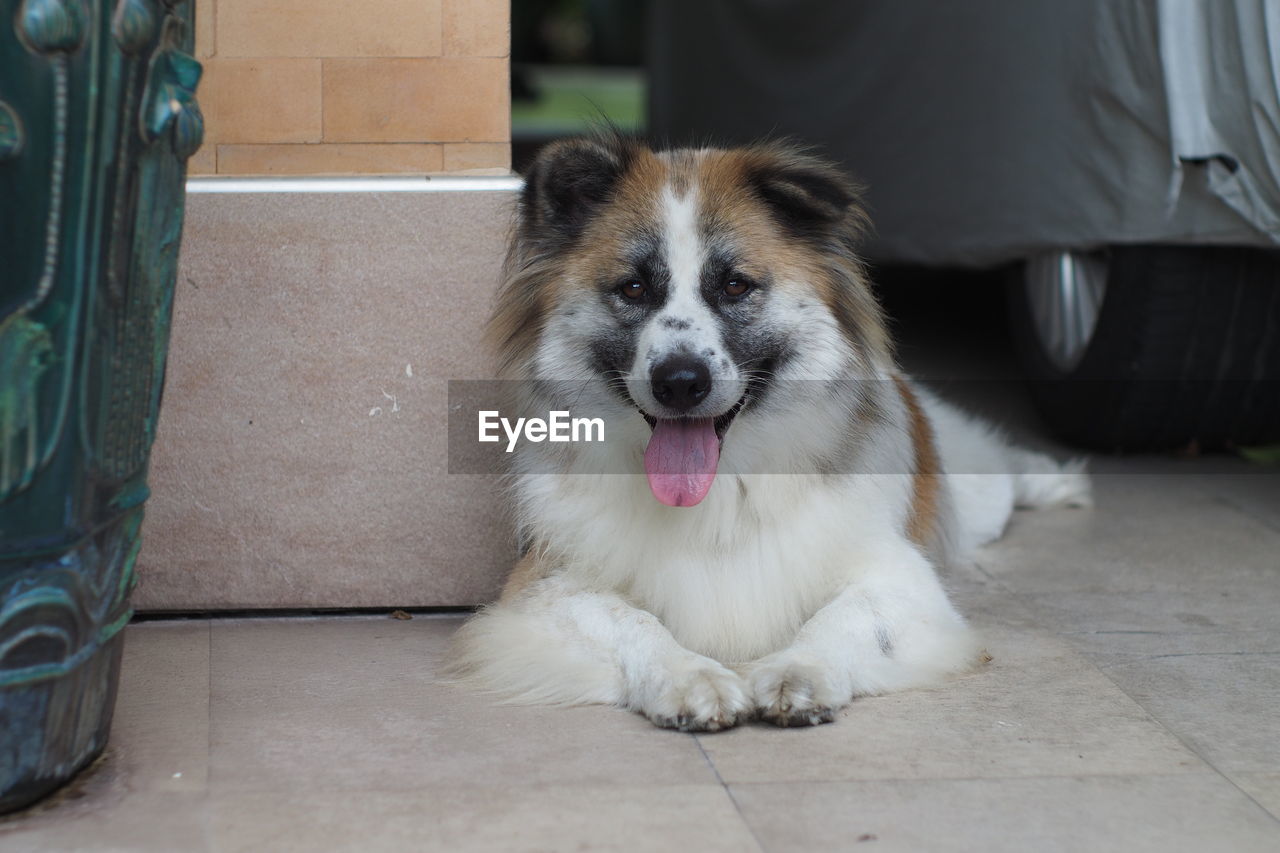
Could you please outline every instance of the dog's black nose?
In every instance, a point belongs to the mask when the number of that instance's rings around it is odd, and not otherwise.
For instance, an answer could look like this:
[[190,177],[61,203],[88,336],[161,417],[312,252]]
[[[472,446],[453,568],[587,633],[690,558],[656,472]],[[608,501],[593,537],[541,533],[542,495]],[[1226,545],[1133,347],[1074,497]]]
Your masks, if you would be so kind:
[[686,412],[696,406],[709,394],[712,384],[712,379],[708,366],[700,360],[686,354],[679,354],[670,357],[659,363],[652,371],[651,386],[653,395],[658,402],[679,412]]

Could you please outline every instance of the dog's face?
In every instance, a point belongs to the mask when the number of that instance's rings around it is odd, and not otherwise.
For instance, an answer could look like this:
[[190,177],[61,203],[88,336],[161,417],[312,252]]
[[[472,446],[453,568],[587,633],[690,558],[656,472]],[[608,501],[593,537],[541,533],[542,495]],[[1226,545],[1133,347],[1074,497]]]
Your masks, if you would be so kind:
[[655,497],[668,505],[687,506],[700,502],[712,483],[720,450],[736,423],[789,405],[779,379],[834,379],[867,375],[889,356],[879,310],[865,283],[854,245],[863,223],[854,188],[841,173],[824,163],[781,146],[734,150],[683,150],[655,153],[632,141],[611,138],[558,143],[545,150],[529,173],[494,327],[506,364],[528,377],[558,380],[596,379],[596,392],[646,419],[652,429],[644,462]]

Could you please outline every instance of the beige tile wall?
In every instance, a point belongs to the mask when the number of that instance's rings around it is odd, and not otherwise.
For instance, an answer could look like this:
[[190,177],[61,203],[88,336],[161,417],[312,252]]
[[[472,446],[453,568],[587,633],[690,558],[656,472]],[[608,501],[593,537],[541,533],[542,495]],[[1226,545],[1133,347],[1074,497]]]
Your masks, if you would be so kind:
[[197,0],[196,53],[206,69],[198,92],[206,120],[205,144],[189,163],[190,174],[322,174],[456,172],[504,172],[510,169],[509,10],[508,0]]

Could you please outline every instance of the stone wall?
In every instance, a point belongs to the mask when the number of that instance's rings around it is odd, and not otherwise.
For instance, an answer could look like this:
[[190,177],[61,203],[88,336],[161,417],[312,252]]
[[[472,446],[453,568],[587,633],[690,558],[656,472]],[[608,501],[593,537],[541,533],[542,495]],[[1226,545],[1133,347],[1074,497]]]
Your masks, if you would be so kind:
[[197,0],[196,52],[206,71],[198,95],[206,117],[205,144],[190,162],[190,174],[503,173],[510,168],[509,3],[502,0]]

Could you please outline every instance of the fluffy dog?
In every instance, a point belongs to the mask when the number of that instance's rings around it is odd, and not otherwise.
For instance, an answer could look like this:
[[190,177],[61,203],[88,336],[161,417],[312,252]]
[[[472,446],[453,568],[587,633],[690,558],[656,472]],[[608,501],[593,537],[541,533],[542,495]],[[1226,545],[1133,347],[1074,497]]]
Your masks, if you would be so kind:
[[514,404],[522,415],[573,407],[607,415],[610,440],[599,444],[526,443],[514,455],[514,495],[524,551],[501,596],[460,630],[454,652],[455,671],[512,700],[551,703],[610,703],[638,711],[660,726],[711,732],[756,717],[784,726],[825,723],[855,697],[929,684],[973,665],[979,646],[940,584],[935,570],[1001,534],[1015,505],[1085,504],[1090,492],[1081,468],[1008,446],[993,430],[940,402],[901,374],[856,247],[865,222],[855,187],[836,167],[785,145],[656,152],[623,137],[560,141],[544,150],[528,174],[491,329],[501,358],[501,376],[521,380]]

